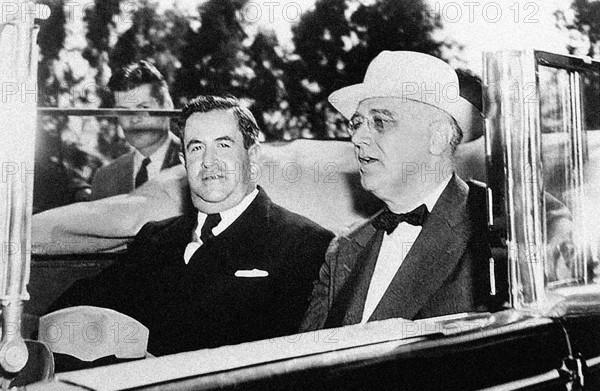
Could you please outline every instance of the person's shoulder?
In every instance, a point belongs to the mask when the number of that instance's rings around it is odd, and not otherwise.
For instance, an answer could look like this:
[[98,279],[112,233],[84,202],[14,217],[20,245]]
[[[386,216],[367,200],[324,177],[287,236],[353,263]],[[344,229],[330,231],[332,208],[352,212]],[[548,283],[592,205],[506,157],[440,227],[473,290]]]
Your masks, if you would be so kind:
[[271,215],[275,223],[279,225],[294,227],[301,229],[307,228],[312,229],[322,230],[326,231],[326,229],[322,227],[318,224],[310,219],[297,213],[291,211],[282,206],[272,202],[271,207]]
[[468,186],[468,199],[467,203],[472,210],[474,208],[478,210],[485,212],[487,209],[486,203],[487,193],[487,187],[484,183],[474,180],[470,180],[466,182]]
[[127,248],[130,262],[137,263],[142,259],[152,259],[155,253],[166,246],[170,246],[175,242],[177,242],[183,238],[188,238],[186,234],[187,220],[183,215],[159,221],[154,221],[146,223],[140,230]]
[[312,232],[333,237],[333,233],[306,217],[291,211],[275,203],[271,203],[271,218],[278,229],[291,230],[302,232]]
[[92,182],[92,186],[98,186],[114,177],[116,173],[124,170],[127,165],[131,164],[133,169],[133,150],[120,156],[114,160],[110,163],[97,169],[93,177]]
[[467,184],[469,188],[469,192],[480,196],[483,195],[484,197],[487,188],[486,184],[482,182],[475,180],[472,179],[465,182]]
[[136,240],[158,240],[164,238],[169,239],[169,235],[182,229],[187,220],[186,216],[182,215],[158,221],[152,221],[145,224],[140,230],[136,236]]
[[469,188],[467,202],[467,210],[469,219],[474,225],[476,232],[484,233],[488,233],[487,222],[488,221],[487,214],[488,209],[487,202],[487,187],[484,183],[472,180],[466,182]]
[[134,152],[130,151],[120,156],[115,159],[110,163],[100,168],[96,172],[96,176],[122,169],[123,166],[130,164],[133,164],[133,156]]
[[[110,163],[96,170],[91,181],[92,195],[93,200],[101,199],[130,191],[118,180],[126,173],[133,171],[133,150],[119,157]],[[131,185],[133,188],[133,183]]]
[[355,222],[349,226],[344,227],[337,231],[335,236],[331,241],[326,252],[326,256],[329,263],[336,257],[341,248],[345,247],[350,243],[365,243],[377,232],[373,226],[372,223],[373,218],[382,212],[382,209],[369,218],[363,218]]

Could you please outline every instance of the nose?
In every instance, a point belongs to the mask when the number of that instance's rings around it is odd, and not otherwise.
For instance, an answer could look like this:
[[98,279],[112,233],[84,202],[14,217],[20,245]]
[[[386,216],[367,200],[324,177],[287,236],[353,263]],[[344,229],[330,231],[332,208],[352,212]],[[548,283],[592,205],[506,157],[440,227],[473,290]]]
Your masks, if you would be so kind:
[[142,116],[138,115],[135,115],[130,117],[130,122],[133,124],[137,124],[141,122],[142,120]]
[[207,147],[204,153],[202,164],[203,168],[208,169],[214,169],[216,164],[217,164],[217,153],[216,148],[211,147]]
[[129,127],[133,125],[135,125],[141,122],[141,117],[139,116],[134,116],[124,115],[119,118],[119,121],[122,127]]
[[354,132],[351,137],[351,142],[356,146],[358,146],[362,144],[369,144],[371,139],[371,133],[367,124],[365,120],[365,123],[362,123],[358,128],[354,130]]

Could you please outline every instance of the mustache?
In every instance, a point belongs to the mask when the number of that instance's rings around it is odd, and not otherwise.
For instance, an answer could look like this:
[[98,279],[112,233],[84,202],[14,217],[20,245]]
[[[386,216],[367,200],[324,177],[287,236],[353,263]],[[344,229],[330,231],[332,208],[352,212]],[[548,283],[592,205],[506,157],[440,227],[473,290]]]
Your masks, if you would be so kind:
[[246,170],[252,166],[238,162],[234,163],[228,163],[216,160],[215,161],[205,162],[202,165],[201,174],[203,176],[218,175],[226,176],[228,174],[237,174]]

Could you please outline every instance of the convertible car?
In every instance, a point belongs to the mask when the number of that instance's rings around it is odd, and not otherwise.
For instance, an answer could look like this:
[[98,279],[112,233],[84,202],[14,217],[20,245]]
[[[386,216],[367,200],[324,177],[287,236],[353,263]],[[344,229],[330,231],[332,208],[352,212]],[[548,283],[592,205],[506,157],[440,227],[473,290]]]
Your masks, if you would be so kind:
[[[0,194],[7,202],[0,212],[0,227],[4,235],[0,285],[3,324],[0,345],[0,363],[3,385],[31,390],[204,389],[292,389],[513,390],[600,390],[600,375],[600,189],[600,62],[532,50],[484,53],[484,135],[459,147],[456,170],[462,177],[487,183],[488,204],[487,219],[494,246],[488,267],[505,274],[508,285],[491,280],[492,293],[506,298],[505,310],[494,313],[468,313],[415,321],[394,319],[154,358],[116,340],[115,329],[76,328],[72,320],[54,321],[51,333],[43,317],[50,303],[76,279],[92,276],[120,258],[124,247],[143,223],[179,212],[164,206],[164,199],[178,200],[181,173],[174,169],[159,183],[149,183],[137,193],[48,211],[32,217],[32,178],[4,170]],[[288,143],[266,144],[260,182],[275,201],[337,232],[378,210],[378,202],[360,190],[349,141],[298,140]],[[32,163],[35,115],[116,115],[109,110],[89,111],[41,109],[27,99],[5,99],[0,106],[5,123],[0,126],[7,137],[0,149],[7,162]],[[81,353],[105,343],[124,358],[121,363],[69,372],[55,372],[53,354],[61,353],[52,342],[56,335],[74,330],[84,330],[83,339],[74,334],[72,345],[82,342]],[[13,63],[0,60],[0,72],[19,82],[35,81],[35,56],[30,46],[26,55],[11,55],[11,49],[23,54],[22,42],[35,42],[33,29],[25,23],[14,23],[17,39],[7,42],[3,36],[1,50]],[[121,339],[126,342],[131,335],[122,329]],[[140,205],[160,205],[164,207],[140,209]],[[150,115],[178,115],[174,113],[146,113]]]

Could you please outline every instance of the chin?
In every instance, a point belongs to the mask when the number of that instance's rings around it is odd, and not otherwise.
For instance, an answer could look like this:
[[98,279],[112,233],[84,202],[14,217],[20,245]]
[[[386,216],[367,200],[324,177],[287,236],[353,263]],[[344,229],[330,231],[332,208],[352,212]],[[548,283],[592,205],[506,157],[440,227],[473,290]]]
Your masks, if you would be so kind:
[[201,212],[209,214],[212,213],[218,213],[224,210],[229,209],[226,203],[227,199],[217,199],[211,200],[206,198],[202,198],[198,196],[194,196],[192,201],[196,209]]
[[[365,179],[363,176],[361,183],[364,189],[372,194],[381,200],[385,200],[390,198],[394,198],[400,196],[404,193],[406,189],[410,189],[410,186],[406,185],[398,186],[396,181],[386,177],[387,181],[382,178],[369,178]],[[401,179],[397,180],[401,182]]]
[[126,130],[124,128],[123,130],[126,135],[128,133],[134,135],[142,133],[162,133],[164,130],[156,128],[140,126],[135,126],[137,127],[131,127]]
[[361,184],[364,189],[370,192],[375,192],[378,187],[379,189],[380,185],[377,179],[372,177],[373,176],[365,175],[361,175]]
[[204,186],[198,191],[193,191],[192,198],[194,204],[199,211],[207,213],[216,213],[230,208],[234,198],[232,190],[221,186],[212,186],[208,187]]
[[229,193],[223,190],[211,190],[209,191],[205,191],[198,193],[198,197],[203,201],[207,203],[220,203],[225,202],[228,198]]

